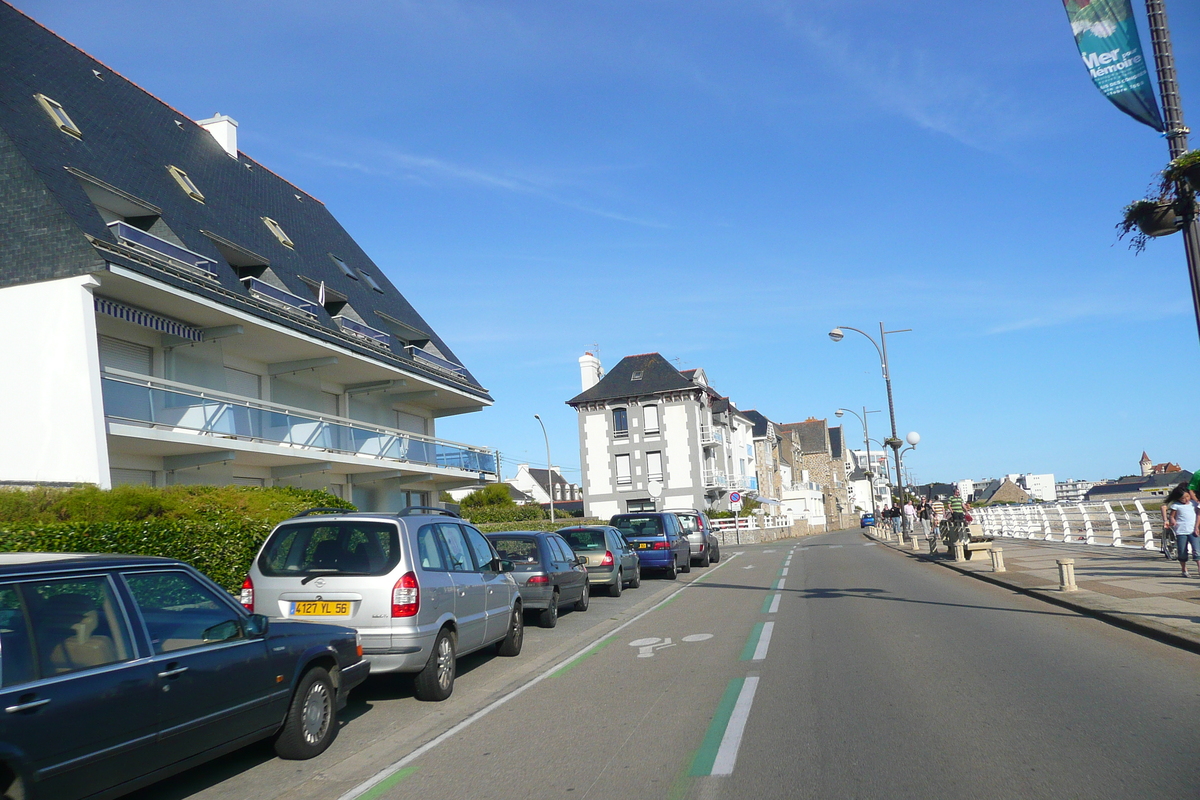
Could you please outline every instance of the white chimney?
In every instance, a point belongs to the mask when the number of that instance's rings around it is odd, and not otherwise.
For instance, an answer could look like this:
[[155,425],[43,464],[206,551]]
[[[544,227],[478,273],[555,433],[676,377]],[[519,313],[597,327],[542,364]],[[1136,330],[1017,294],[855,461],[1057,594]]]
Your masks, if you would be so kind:
[[223,115],[218,112],[215,116],[209,119],[196,121],[199,125],[208,131],[231,157],[237,158],[238,154],[237,143],[237,131],[238,123],[229,116]]
[[603,376],[600,360],[590,352],[587,352],[578,359],[581,372],[582,391],[586,391],[596,385]]

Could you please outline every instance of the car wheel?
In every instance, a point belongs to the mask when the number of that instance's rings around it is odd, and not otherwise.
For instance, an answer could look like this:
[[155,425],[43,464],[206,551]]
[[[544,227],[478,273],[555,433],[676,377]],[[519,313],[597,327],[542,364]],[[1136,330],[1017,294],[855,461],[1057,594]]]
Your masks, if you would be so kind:
[[590,583],[585,581],[583,585],[583,592],[578,601],[574,604],[573,609],[579,612],[584,612],[588,609],[590,602]]
[[523,641],[524,617],[519,604],[514,607],[506,636],[499,644],[497,649],[499,656],[512,657],[519,655],[522,649]]
[[622,593],[624,584],[624,575],[622,570],[618,570],[616,581],[608,587],[608,595],[612,597],[620,597]]
[[690,554],[684,560],[683,564],[680,569],[683,573],[690,573],[692,568]]
[[713,546],[712,550],[711,561],[713,563],[718,563],[720,560],[720,555],[719,544]]
[[444,627],[438,634],[428,661],[422,670],[416,674],[414,684],[414,693],[417,699],[423,701],[441,701],[446,699],[452,694],[456,667],[454,634],[448,629]]
[[548,607],[540,613],[538,621],[539,627],[546,628],[554,628],[558,620],[558,614],[559,592],[555,590],[550,600]]
[[674,559],[667,569],[667,580],[675,580],[677,576],[678,572],[678,566]]
[[708,568],[711,564],[711,556],[710,552],[707,547],[706,548],[700,560],[699,566],[703,568]]
[[277,735],[274,744],[275,754],[284,759],[302,760],[315,757],[326,750],[336,735],[336,708],[334,683],[329,673],[322,667],[314,667],[303,675],[295,691],[283,725]]
[[641,573],[640,560],[639,563],[635,565],[634,577],[630,583],[630,588],[639,588],[641,584]]

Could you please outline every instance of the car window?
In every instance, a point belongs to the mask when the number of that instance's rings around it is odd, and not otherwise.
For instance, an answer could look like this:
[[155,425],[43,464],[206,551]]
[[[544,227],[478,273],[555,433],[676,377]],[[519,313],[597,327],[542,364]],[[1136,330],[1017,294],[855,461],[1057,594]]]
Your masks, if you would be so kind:
[[36,675],[30,627],[21,596],[13,585],[0,586],[0,686],[5,687],[25,683],[36,679]]
[[418,553],[423,569],[430,571],[446,571],[444,559],[438,543],[435,529],[433,525],[425,525],[420,528],[417,535]]
[[124,579],[140,610],[156,653],[163,653],[244,638],[240,615],[219,597],[214,591],[200,583],[192,576],[180,571],[126,573]]
[[693,515],[689,515],[679,514],[677,517],[683,530],[689,534],[698,531],[700,528],[697,518]]
[[535,564],[540,562],[536,541],[529,537],[497,537],[489,539],[502,559],[512,560],[515,564]]
[[317,573],[326,574],[383,575],[392,570],[399,561],[400,553],[398,530],[390,523],[351,520],[339,521],[315,520],[309,523],[287,525],[276,530],[269,539],[259,560],[259,566],[264,575],[276,577]]
[[[32,668],[43,678],[128,660],[131,656],[130,638],[110,580],[104,576],[64,580],[34,581],[11,585],[5,592],[3,606],[7,611],[3,627],[10,632],[4,643],[3,682],[9,685],[10,671],[14,681],[21,677],[29,679]],[[31,648],[33,652],[33,661],[23,664],[18,653],[28,653]],[[11,665],[8,658],[9,636],[13,645]]]
[[562,530],[558,532],[573,551],[602,551],[607,549],[603,530],[598,529],[576,529],[572,530]]
[[439,538],[445,548],[448,559],[448,565],[451,572],[466,572],[475,571],[474,563],[461,530],[457,525],[449,523],[436,523],[435,527]]
[[463,524],[462,528],[475,559],[476,566],[481,571],[492,571],[492,560],[496,557],[490,545],[484,536],[477,529]]
[[628,538],[647,537],[662,537],[664,533],[662,517],[647,515],[643,516],[635,515],[613,517],[612,525],[620,530]]

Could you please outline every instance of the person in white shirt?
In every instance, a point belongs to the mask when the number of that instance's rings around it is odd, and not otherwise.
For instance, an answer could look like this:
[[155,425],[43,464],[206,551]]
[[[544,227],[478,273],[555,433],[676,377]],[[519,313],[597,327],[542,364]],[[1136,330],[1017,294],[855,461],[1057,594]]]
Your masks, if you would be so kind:
[[1197,514],[1197,506],[1196,495],[1188,489],[1186,484],[1181,484],[1172,490],[1164,504],[1167,508],[1167,523],[1171,532],[1175,535],[1177,542],[1177,557],[1180,563],[1182,577],[1189,577],[1187,566],[1188,550],[1190,548],[1193,560],[1197,562],[1197,573],[1200,577],[1200,527],[1200,518]]

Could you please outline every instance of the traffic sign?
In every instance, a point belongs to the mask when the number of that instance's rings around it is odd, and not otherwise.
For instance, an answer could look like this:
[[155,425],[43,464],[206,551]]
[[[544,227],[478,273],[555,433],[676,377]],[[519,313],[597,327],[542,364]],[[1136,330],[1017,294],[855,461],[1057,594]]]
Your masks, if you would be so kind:
[[739,492],[734,491],[730,493],[728,498],[730,503],[733,504],[740,503],[742,498]]

